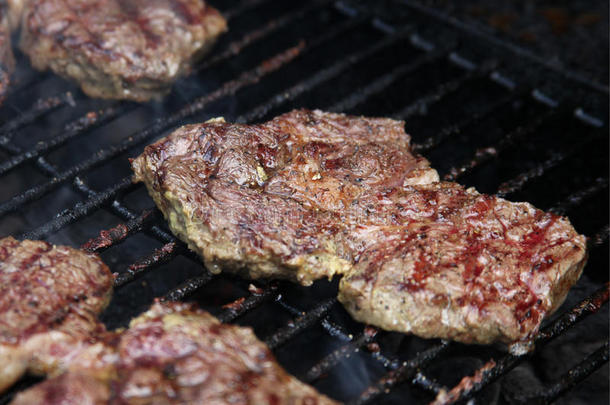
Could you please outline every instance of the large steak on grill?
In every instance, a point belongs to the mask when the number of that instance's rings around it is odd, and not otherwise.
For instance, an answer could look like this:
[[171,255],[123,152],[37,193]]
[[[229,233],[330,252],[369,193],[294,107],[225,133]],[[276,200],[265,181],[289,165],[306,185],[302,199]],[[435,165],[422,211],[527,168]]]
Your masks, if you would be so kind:
[[307,284],[320,277],[343,273],[339,297],[354,318],[392,330],[414,333],[426,337],[443,337],[470,343],[509,342],[529,338],[538,328],[542,319],[558,307],[581,272],[586,257],[585,240],[566,219],[540,211],[526,203],[513,203],[450,183],[438,182],[438,175],[423,158],[412,153],[401,122],[380,118],[367,118],[303,110],[290,112],[261,125],[236,125],[218,121],[186,126],[145,149],[144,153],[132,162],[137,181],[142,181],[169,222],[171,230],[200,254],[212,272],[237,271],[249,277],[281,277]]

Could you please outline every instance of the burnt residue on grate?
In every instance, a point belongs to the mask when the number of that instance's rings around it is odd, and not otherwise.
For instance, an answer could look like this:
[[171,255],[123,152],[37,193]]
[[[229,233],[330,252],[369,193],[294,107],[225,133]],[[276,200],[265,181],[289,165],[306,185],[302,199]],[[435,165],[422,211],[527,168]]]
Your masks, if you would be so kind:
[[[52,75],[35,73],[19,54],[16,84],[0,112],[0,177],[4,188],[0,206],[0,234],[44,239],[98,252],[117,274],[114,299],[102,318],[110,328],[124,325],[158,297],[169,300],[194,300],[224,321],[249,325],[272,346],[283,367],[332,397],[350,403],[448,403],[471,398],[477,403],[593,402],[607,400],[608,320],[608,88],[562,66],[551,66],[487,33],[478,36],[476,29],[444,19],[443,15],[410,1],[360,2],[319,0],[302,4],[272,0],[231,0],[223,11],[231,28],[208,57],[162,101],[141,105],[87,99],[70,84]],[[385,332],[353,321],[335,301],[337,282],[318,281],[310,289],[283,282],[252,282],[227,275],[211,275],[193,253],[171,234],[142,186],[132,184],[128,158],[138,155],[143,146],[183,124],[223,116],[229,121],[260,122],[298,106],[405,119],[416,150],[427,156],[444,177],[508,199],[529,201],[542,208],[568,215],[577,229],[589,237],[590,259],[582,277],[558,313],[546,321],[535,342],[536,350],[528,356],[514,357],[495,347],[470,346]],[[34,382],[24,380],[0,400],[6,404],[15,392]]]

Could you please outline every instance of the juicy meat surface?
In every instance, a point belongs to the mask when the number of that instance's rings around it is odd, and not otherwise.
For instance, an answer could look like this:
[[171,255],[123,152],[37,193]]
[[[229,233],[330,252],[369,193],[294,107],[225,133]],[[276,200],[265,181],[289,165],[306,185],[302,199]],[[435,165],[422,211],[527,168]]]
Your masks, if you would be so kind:
[[182,127],[167,137],[147,147],[142,154],[132,162],[136,181],[143,181],[152,197],[167,219],[172,231],[203,257],[208,268],[215,273],[225,270],[241,273],[251,278],[270,277],[290,279],[306,285],[319,278],[343,273],[352,266],[352,251],[347,245],[346,226],[358,219],[349,217],[348,208],[360,197],[388,187],[399,187],[438,180],[437,172],[430,168],[426,160],[409,151],[409,137],[404,131],[402,122],[380,118],[353,117],[316,111],[300,110],[285,114],[261,125],[237,125],[218,120]]
[[9,23],[9,11],[6,4],[0,4],[0,105],[4,100],[9,89],[11,75],[15,67],[14,55],[11,46],[11,33]]
[[200,0],[39,0],[16,1],[12,0],[12,15],[21,13],[21,33],[20,46],[24,53],[28,54],[34,67],[41,70],[49,68],[62,76],[76,80],[85,93],[93,97],[146,101],[165,94],[177,78],[188,71],[193,60],[209,50],[219,35],[226,30],[226,22],[217,10]]
[[288,374],[278,365],[268,348],[258,340],[250,328],[222,324],[210,314],[183,303],[156,303],[147,312],[133,320],[126,331],[118,333],[104,345],[91,346],[91,351],[75,359],[67,372],[44,382],[18,395],[12,404],[186,404],[261,404],[319,405],[336,403]]
[[321,277],[343,274],[338,299],[356,319],[388,329],[430,337],[448,338],[469,343],[511,342],[526,339],[536,332],[543,318],[557,308],[580,275],[586,259],[585,237],[578,235],[567,219],[543,212],[526,203],[514,203],[466,189],[455,183],[440,182],[426,160],[412,153],[402,122],[379,118],[366,118],[303,110],[290,112],[262,125],[236,125],[217,120],[203,124],[186,126],[147,148],[132,164],[136,181],[143,181],[174,232],[200,254],[211,271],[233,270],[251,277],[279,277],[295,280],[306,285]]
[[[557,309],[564,300],[570,288],[580,277],[586,258],[586,239],[575,231],[567,219],[538,210],[528,203],[513,203],[497,197],[482,194],[454,183],[442,182],[426,185],[419,185],[391,191],[369,205],[375,213],[369,220],[370,227],[355,234],[354,240],[372,238],[376,241],[359,253],[354,268],[340,282],[339,299],[355,319],[380,326],[384,329],[410,333],[427,338],[440,337],[468,343],[512,342],[529,339],[538,329],[543,318]],[[399,225],[382,223],[386,217],[401,218]]]
[[38,374],[46,374],[64,364],[90,343],[95,336],[106,331],[97,320],[97,316],[107,305],[112,291],[113,277],[109,270],[96,255],[86,253],[66,246],[54,246],[42,241],[18,241],[9,236],[0,240],[0,365],[0,391],[8,387],[27,371]]

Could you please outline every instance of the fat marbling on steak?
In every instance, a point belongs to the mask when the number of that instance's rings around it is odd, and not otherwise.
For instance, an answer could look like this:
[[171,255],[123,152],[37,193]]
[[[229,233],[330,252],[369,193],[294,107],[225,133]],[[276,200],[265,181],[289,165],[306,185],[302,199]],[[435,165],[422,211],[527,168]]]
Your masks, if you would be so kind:
[[0,239],[0,365],[0,391],[8,387],[27,371],[37,374],[46,374],[67,363],[77,352],[91,343],[97,335],[105,332],[104,326],[97,321],[97,316],[107,305],[112,292],[113,278],[109,270],[96,255],[64,246],[54,246],[45,242],[25,240],[20,242],[11,237]]
[[538,329],[542,318],[557,308],[580,275],[586,257],[585,238],[577,234],[567,219],[544,213],[525,203],[513,203],[450,183],[441,183],[427,161],[411,152],[402,122],[380,118],[367,118],[302,110],[290,112],[261,125],[236,125],[218,121],[186,126],[145,149],[144,153],[132,162],[137,181],[143,181],[156,203],[168,220],[172,231],[199,253],[212,271],[237,271],[249,277],[281,277],[307,284],[320,277],[343,274],[339,299],[356,319],[389,329],[430,337],[442,337],[470,343],[511,342],[527,338]]
[[21,14],[21,33],[20,46],[24,53],[28,54],[34,67],[41,70],[49,68],[60,75],[76,80],[87,94],[93,97],[146,101],[166,93],[177,78],[188,71],[193,60],[208,51],[221,33],[226,30],[226,22],[218,11],[201,0],[11,0],[12,15]]
[[438,176],[425,159],[410,153],[409,136],[404,132],[403,123],[389,119],[353,117],[316,111],[300,110],[285,114],[261,125],[238,125],[216,120],[202,124],[184,126],[165,138],[148,147],[132,164],[136,181],[143,181],[157,205],[166,217],[173,232],[203,257],[208,268],[215,273],[225,270],[242,273],[251,278],[270,277],[290,279],[307,285],[316,279],[343,273],[352,267],[352,253],[346,244],[346,226],[353,222],[346,211],[359,196],[384,188],[437,180]]
[[185,303],[155,303],[148,311],[133,320],[126,331],[118,333],[103,346],[91,346],[91,351],[75,358],[67,372],[44,382],[18,395],[12,404],[63,404],[180,404],[323,405],[336,403],[288,374],[280,367],[267,347],[258,340],[250,328],[222,324],[208,313]]

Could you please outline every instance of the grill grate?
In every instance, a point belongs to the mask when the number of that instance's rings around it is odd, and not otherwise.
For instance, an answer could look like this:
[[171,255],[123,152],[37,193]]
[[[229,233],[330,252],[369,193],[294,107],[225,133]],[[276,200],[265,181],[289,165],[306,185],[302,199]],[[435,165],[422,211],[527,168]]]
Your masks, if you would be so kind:
[[[123,324],[150,302],[149,295],[169,300],[195,299],[224,321],[251,324],[289,370],[334,397],[355,404],[385,401],[402,404],[405,398],[426,402],[436,397],[439,403],[461,401],[481,394],[528,357],[507,355],[492,348],[479,348],[480,366],[462,374],[463,382],[447,384],[429,371],[433,365],[446,363],[456,351],[469,350],[456,343],[408,338],[353,323],[336,303],[336,284],[320,282],[310,289],[274,282],[253,284],[227,276],[214,276],[202,269],[199,259],[166,230],[159,212],[141,204],[150,204],[140,185],[132,185],[124,157],[135,155],[140,147],[184,123],[227,113],[228,121],[255,122],[300,105],[336,111],[384,115],[408,120],[407,129],[415,134],[414,149],[427,155],[447,180],[458,180],[498,195],[531,199],[535,204],[562,214],[585,210],[604,210],[593,217],[575,224],[590,234],[591,263],[584,272],[599,288],[546,324],[535,339],[538,350],[608,302],[607,255],[607,156],[598,157],[592,150],[607,150],[607,87],[542,61],[522,50],[409,1],[400,1],[408,15],[398,23],[355,2],[314,1],[296,9],[274,0],[244,0],[225,12],[232,28],[215,52],[195,70],[161,106],[140,106],[124,102],[93,103],[71,95],[80,93],[53,75],[31,73],[8,98],[6,109],[22,110],[17,95],[40,92],[44,96],[0,128],[0,147],[5,154],[0,162],[0,177],[21,179],[33,168],[44,177],[38,184],[16,188],[16,194],[0,203],[0,229],[32,239],[44,238],[63,243],[85,242],[81,247],[100,254],[119,274],[115,282],[116,293],[105,317],[111,326]],[[604,343],[559,378],[529,395],[518,395],[509,400],[516,403],[551,402],[608,362],[608,344]],[[366,369],[367,376],[338,389],[333,371],[356,364]],[[52,124],[52,135],[32,145],[16,135],[26,129],[45,135],[49,118],[67,110],[66,118]],[[139,113],[147,118],[126,137],[117,137],[112,125]],[[314,347],[316,363],[296,361],[290,349],[303,340]],[[575,176],[552,192],[532,190],[544,180],[554,185],[550,173],[563,180],[566,171]],[[41,205],[54,200],[53,208],[30,223],[27,217]],[[531,67],[532,61],[548,70],[533,77],[514,73]],[[60,88],[59,95],[48,97],[48,81]],[[22,383],[0,401],[6,404],[15,392],[28,386]],[[150,294],[137,294],[137,288],[149,285]],[[73,203],[62,195],[76,192],[78,199]],[[556,121],[575,131],[557,131]],[[395,341],[408,340],[406,353]],[[276,317],[262,325],[256,317]],[[189,80],[198,82],[194,92],[189,92]],[[117,251],[135,246],[133,253]],[[430,20],[446,24],[431,27]],[[331,27],[318,32],[312,26]],[[534,146],[523,149],[525,139]]]

